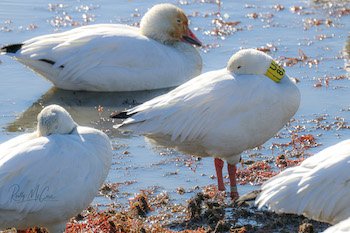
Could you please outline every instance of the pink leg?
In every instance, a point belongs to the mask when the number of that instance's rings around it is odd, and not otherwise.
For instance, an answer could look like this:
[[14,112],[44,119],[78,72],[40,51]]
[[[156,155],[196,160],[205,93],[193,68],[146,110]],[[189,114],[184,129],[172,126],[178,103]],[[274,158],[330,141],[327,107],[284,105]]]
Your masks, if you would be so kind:
[[225,186],[223,180],[223,176],[222,171],[224,163],[224,161],[218,158],[215,158],[214,161],[216,172],[218,183],[218,187],[219,191],[225,191]]
[[234,164],[228,164],[228,171],[230,182],[230,195],[232,200],[234,200],[238,199],[239,195],[237,190],[236,179],[236,165]]

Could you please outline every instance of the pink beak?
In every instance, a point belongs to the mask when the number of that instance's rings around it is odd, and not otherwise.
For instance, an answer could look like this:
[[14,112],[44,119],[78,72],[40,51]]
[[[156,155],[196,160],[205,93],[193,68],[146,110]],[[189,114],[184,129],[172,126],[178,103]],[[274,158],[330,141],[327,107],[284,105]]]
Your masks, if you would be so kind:
[[187,34],[182,36],[181,41],[191,44],[198,46],[202,46],[202,44],[200,40],[196,37],[192,31],[188,28],[188,30]]

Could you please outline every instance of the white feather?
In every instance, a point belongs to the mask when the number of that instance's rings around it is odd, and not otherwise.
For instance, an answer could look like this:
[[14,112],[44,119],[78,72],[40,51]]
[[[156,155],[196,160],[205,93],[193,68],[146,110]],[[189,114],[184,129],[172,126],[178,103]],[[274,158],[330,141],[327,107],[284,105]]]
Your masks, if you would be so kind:
[[[5,229],[9,227],[15,227],[20,230],[35,226],[43,226],[54,232],[64,231],[66,221],[81,212],[92,201],[106,177],[111,163],[112,153],[111,147],[108,137],[100,131],[91,128],[76,126],[72,132],[63,134],[51,132],[49,136],[39,136],[39,132],[21,135],[0,145],[0,229]],[[42,111],[52,108],[57,109],[58,106],[52,105]]]
[[260,207],[267,205],[270,210],[279,213],[292,213],[302,215],[316,220],[335,224],[349,217],[350,217],[350,204],[348,196],[350,193],[350,140],[346,140],[327,148],[302,162],[300,166],[289,168],[267,181],[262,187],[262,191],[255,203]]
[[[143,20],[142,29],[125,25],[115,24],[99,24],[81,27],[65,32],[41,36],[25,41],[21,49],[14,54],[7,53],[53,83],[56,87],[69,90],[108,91],[125,91],[148,90],[177,86],[201,73],[202,61],[197,50],[190,45],[182,42],[176,42],[168,43],[168,34],[169,28],[165,28],[170,13],[175,14],[182,10],[170,4],[158,4],[149,11],[145,16],[147,20]],[[44,59],[54,61],[54,66],[39,60]]]
[[350,231],[350,218],[347,219],[342,221],[331,227],[330,227],[323,232],[324,233],[349,233]]
[[[297,110],[300,102],[300,95],[296,86],[286,77],[279,83],[274,82],[262,74],[253,75],[245,74],[234,74],[226,69],[221,69],[203,74],[191,80],[168,93],[127,111],[131,114],[136,113],[117,127],[121,130],[128,130],[145,135],[161,145],[175,147],[181,151],[203,157],[208,156],[219,157],[225,159],[230,163],[238,163],[241,152],[262,144],[270,138],[287,123]],[[244,65],[250,67],[252,73],[256,67],[255,60],[249,58],[262,55],[254,50],[248,50],[253,52],[246,57],[240,57],[238,61],[245,60]],[[263,54],[260,63],[265,64],[266,59],[271,62],[272,58]],[[238,53],[246,52],[243,50]],[[237,61],[233,60],[230,64]]]

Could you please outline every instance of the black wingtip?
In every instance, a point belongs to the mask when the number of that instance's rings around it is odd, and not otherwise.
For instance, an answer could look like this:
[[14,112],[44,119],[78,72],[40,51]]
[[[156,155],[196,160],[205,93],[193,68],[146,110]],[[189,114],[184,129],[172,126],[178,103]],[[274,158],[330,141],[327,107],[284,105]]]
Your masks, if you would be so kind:
[[125,119],[130,117],[135,114],[137,113],[128,114],[128,112],[126,111],[116,111],[118,112],[113,112],[110,116],[110,118],[119,119]]
[[15,53],[19,50],[21,49],[24,44],[22,43],[20,44],[13,44],[5,46],[0,49],[1,52],[10,53]]
[[45,62],[49,64],[53,65],[56,63],[54,61],[47,59],[39,59],[39,61]]
[[[40,59],[38,60],[52,65],[55,65],[56,62],[49,59]],[[64,67],[64,65],[60,65],[62,66],[58,66],[63,69]]]

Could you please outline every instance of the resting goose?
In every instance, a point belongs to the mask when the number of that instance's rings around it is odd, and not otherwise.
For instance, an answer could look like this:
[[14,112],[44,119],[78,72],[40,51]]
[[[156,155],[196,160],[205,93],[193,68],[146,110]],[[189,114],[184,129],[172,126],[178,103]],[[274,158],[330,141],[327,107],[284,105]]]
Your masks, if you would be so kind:
[[9,45],[1,48],[0,52],[7,54],[41,75],[54,84],[58,88],[69,90],[102,91],[130,91],[149,90],[177,86],[201,73],[202,61],[198,51],[192,45],[201,46],[200,42],[188,27],[188,19],[181,9],[171,4],[159,4],[152,7],[144,16],[141,21],[140,28],[117,24],[99,24],[80,27],[64,32],[35,37],[22,43]]
[[291,213],[305,216],[312,219],[332,224],[336,224],[350,217],[350,201],[349,197],[350,191],[350,140],[346,140],[329,147],[303,161],[299,166],[288,168],[262,185],[262,190],[255,203],[260,207],[267,206],[269,210],[279,213]]
[[98,130],[77,125],[65,109],[57,105],[50,105],[42,110],[38,117],[37,131],[21,135],[1,144],[0,147],[0,230],[13,227],[20,229],[24,229],[36,226],[46,227],[52,233],[64,232],[67,220],[78,214],[90,204],[107,176],[112,161],[112,151],[109,139],[105,134]]
[[226,68],[205,73],[187,82],[166,94],[155,98],[116,116],[125,116],[129,118],[115,128],[124,131],[132,131],[146,136],[158,144],[169,147],[173,147],[185,153],[202,157],[210,156],[215,158],[215,166],[218,179],[218,190],[225,190],[222,173],[223,160],[227,160],[231,191],[231,197],[235,200],[238,196],[235,177],[236,169],[235,164],[239,162],[241,153],[246,150],[261,145],[276,134],[290,119],[298,109],[300,101],[300,94],[298,88],[288,77],[283,69],[275,63],[271,57],[262,52],[252,49],[246,49],[238,52],[231,57]]
[[333,226],[326,229],[323,233],[349,233],[350,231],[350,218],[347,219],[342,221]]

